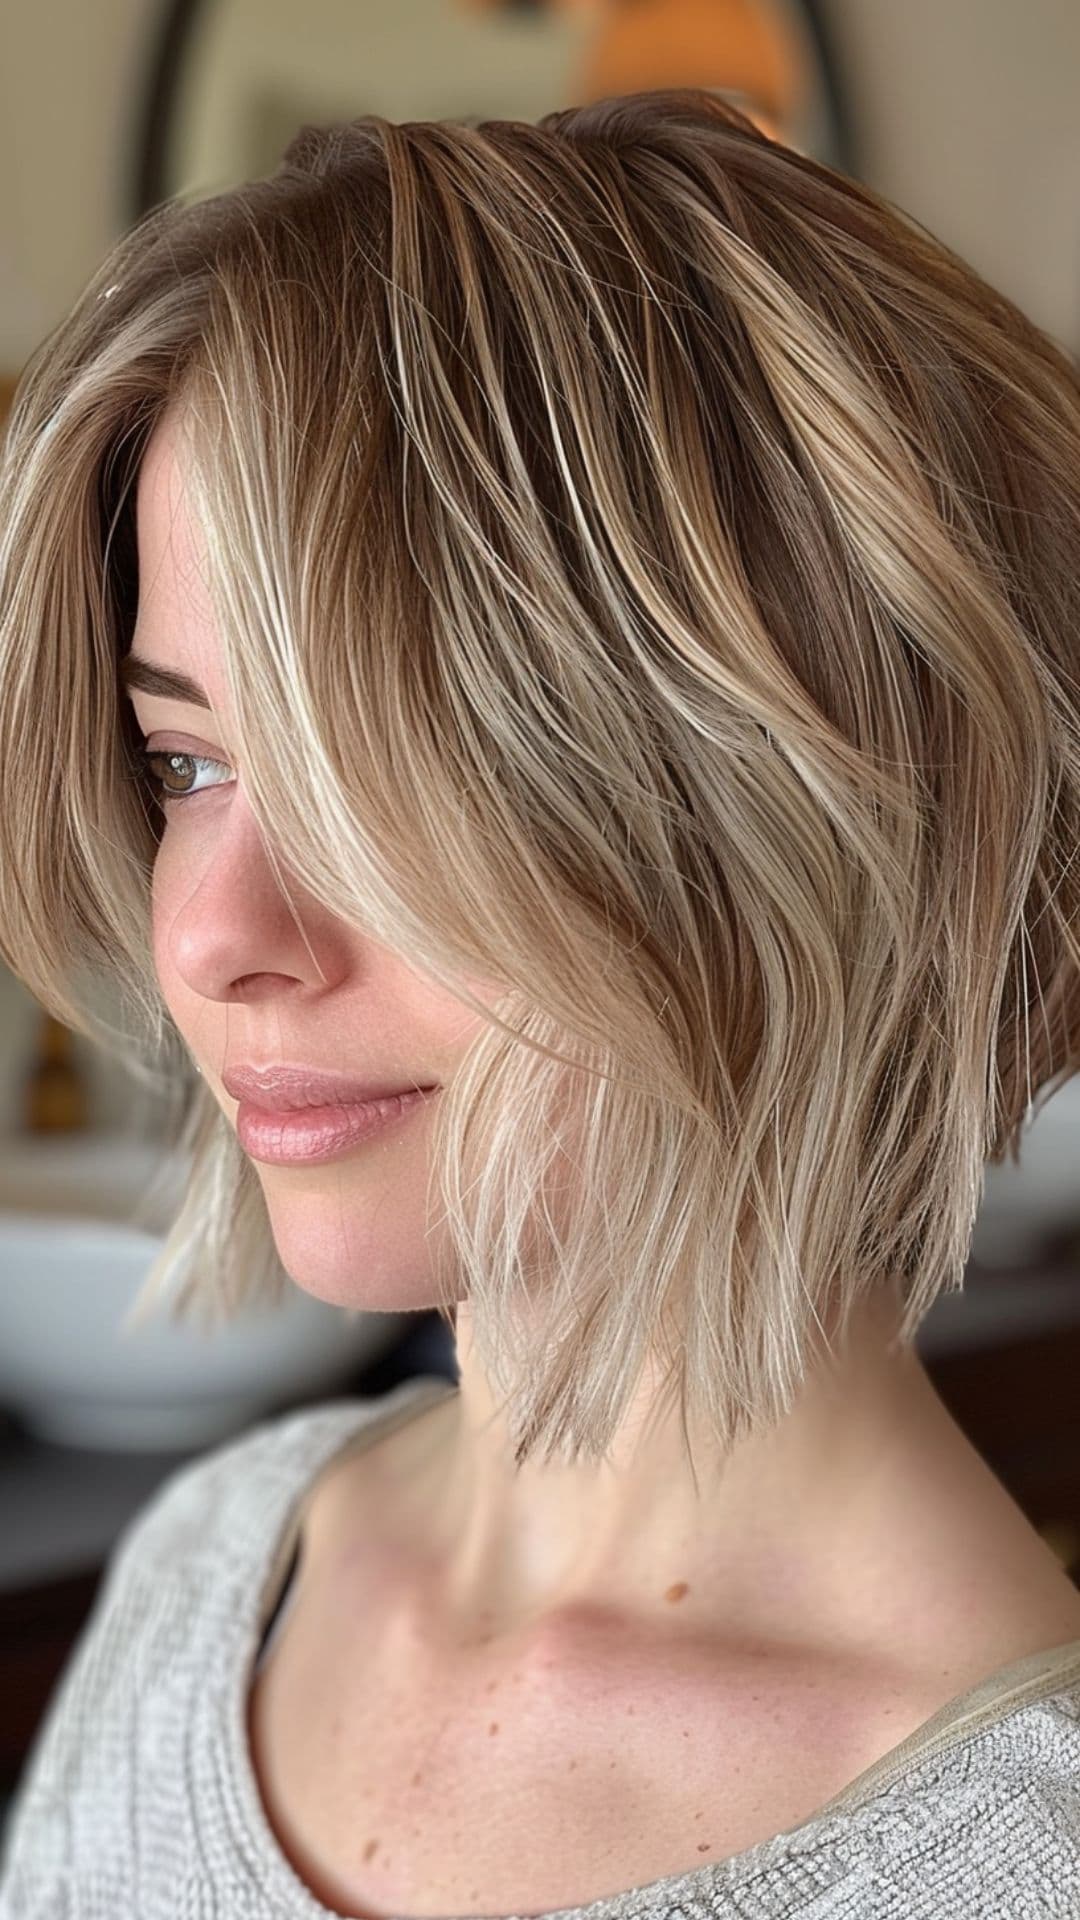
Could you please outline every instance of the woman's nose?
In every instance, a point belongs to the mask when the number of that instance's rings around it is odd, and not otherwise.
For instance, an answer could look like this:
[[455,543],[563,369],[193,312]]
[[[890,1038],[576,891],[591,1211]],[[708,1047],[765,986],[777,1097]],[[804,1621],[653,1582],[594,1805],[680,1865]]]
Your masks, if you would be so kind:
[[[163,934],[172,966],[191,992],[213,1001],[253,1000],[301,986],[326,988],[339,979],[347,963],[345,930],[268,851],[263,836],[239,794],[230,805],[226,822],[191,859],[198,869],[193,885],[188,862],[182,878],[160,854],[155,873],[155,916],[163,916]],[[181,895],[175,907],[168,898],[173,884]]]

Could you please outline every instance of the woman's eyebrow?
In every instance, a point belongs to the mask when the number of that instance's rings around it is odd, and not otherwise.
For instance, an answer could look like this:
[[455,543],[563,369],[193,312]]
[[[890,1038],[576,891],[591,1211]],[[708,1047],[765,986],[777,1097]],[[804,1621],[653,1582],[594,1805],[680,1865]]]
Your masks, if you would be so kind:
[[130,652],[121,659],[119,673],[121,686],[128,692],[136,688],[150,694],[210,709],[211,703],[201,686],[186,675],[158,665],[142,656]]

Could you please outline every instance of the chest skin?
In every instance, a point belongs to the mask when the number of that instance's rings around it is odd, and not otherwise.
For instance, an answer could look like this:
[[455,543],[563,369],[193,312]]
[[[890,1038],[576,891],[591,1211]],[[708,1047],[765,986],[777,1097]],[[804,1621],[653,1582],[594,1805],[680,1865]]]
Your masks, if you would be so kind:
[[[706,1586],[660,1576],[654,1603],[634,1614],[580,1604],[515,1630],[476,1603],[455,1613],[422,1544],[438,1535],[436,1512],[426,1512],[424,1445],[438,1439],[439,1409],[369,1452],[335,1462],[308,1499],[294,1591],[248,1700],[249,1748],[269,1824],[295,1871],[325,1905],[360,1920],[549,1913],[724,1859],[801,1823],[945,1706],[1009,1661],[1080,1636],[1080,1595],[989,1471],[963,1442],[963,1481],[947,1483],[940,1513],[923,1481],[895,1544],[858,1568],[860,1603],[844,1636],[791,1635],[792,1598],[763,1591],[753,1620],[723,1621]],[[960,1548],[949,1554],[960,1493],[967,1526]]]

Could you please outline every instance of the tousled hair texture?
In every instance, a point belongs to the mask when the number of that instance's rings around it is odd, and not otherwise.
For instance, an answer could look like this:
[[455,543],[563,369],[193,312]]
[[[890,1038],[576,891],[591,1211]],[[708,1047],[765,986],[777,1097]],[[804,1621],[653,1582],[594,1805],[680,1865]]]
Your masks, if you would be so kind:
[[[172,1101],[171,1137],[193,1156],[190,1184],[147,1286],[222,1316],[284,1284],[259,1181],[164,1007],[151,953],[149,887],[163,820],[130,773],[135,730],[117,680],[137,609],[134,485],[148,437],[168,406],[182,422],[234,721],[230,746],[266,842],[322,903],[455,991],[485,1022],[431,1113],[439,1313],[468,1297],[478,1350],[512,1422],[515,1456],[603,1457],[646,1367],[722,1450],[787,1413],[811,1363],[872,1289],[892,1290],[906,1343],[939,1293],[961,1286],[986,1163],[1018,1158],[1022,1125],[1080,1064],[1080,385],[1065,351],[923,228],[862,185],[765,137],[726,100],[678,88],[553,111],[537,122],[353,122],[298,131],[273,175],[204,200],[160,204],[122,237],[19,380],[0,471],[0,953],[47,1009],[119,1055]],[[506,984],[495,1011],[457,985],[468,974]],[[106,975],[127,1009],[122,1031],[94,1003]]]

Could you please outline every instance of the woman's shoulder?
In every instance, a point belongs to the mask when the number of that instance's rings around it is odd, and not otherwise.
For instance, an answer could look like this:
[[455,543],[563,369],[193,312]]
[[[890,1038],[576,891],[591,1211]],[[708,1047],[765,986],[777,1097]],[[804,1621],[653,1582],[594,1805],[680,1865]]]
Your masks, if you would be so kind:
[[119,1534],[109,1555],[99,1595],[103,1601],[142,1570],[152,1570],[157,1577],[171,1566],[186,1573],[211,1561],[222,1568],[258,1561],[276,1527],[287,1524],[290,1509],[307,1491],[314,1477],[355,1438],[393,1425],[405,1410],[445,1389],[446,1383],[424,1375],[410,1377],[380,1395],[335,1398],[271,1413],[171,1470]]
[[1002,1688],[995,1706],[988,1682],[982,1712],[961,1720],[911,1755],[901,1749],[824,1807],[803,1827],[754,1848],[720,1872],[726,1892],[745,1891],[749,1882],[767,1887],[774,1868],[781,1884],[813,1885],[821,1897],[822,1916],[857,1911],[868,1916],[926,1915],[929,1920],[969,1920],[992,1913],[996,1920],[1023,1920],[1034,1914],[1080,1914],[1080,1655],[1012,1697]]
[[210,1558],[217,1562],[240,1561],[263,1546],[267,1529],[294,1497],[302,1494],[311,1474],[355,1433],[378,1419],[384,1401],[343,1397],[268,1415],[172,1469],[122,1530],[109,1555],[104,1586],[110,1590],[145,1568],[160,1573],[167,1565],[187,1569]]
[[[9,1899],[16,1888],[27,1912],[49,1912],[45,1883],[58,1897],[90,1856],[95,1874],[115,1874],[114,1912],[127,1911],[140,1795],[153,1779],[161,1788],[173,1756],[198,1735],[200,1702],[231,1697],[258,1626],[265,1587],[289,1541],[306,1491],[326,1461],[363,1430],[379,1428],[425,1392],[425,1380],[410,1380],[378,1397],[334,1399],[273,1414],[173,1469],[123,1529],[110,1552],[92,1606],[50,1698],[9,1809],[1,1877]],[[163,1795],[174,1800],[171,1818],[183,1821],[180,1778]]]

